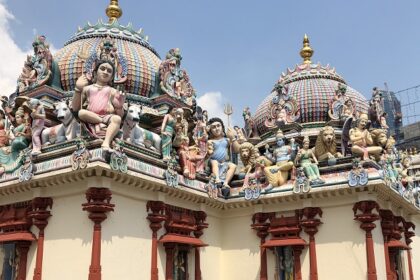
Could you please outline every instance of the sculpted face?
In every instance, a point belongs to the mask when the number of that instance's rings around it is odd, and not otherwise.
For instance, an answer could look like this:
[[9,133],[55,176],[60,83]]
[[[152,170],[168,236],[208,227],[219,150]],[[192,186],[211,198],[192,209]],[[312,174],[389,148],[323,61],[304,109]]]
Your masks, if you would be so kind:
[[17,114],[15,117],[16,123],[19,125],[23,123],[23,117],[22,116]]
[[282,147],[285,143],[283,138],[277,138],[276,140],[277,146]]
[[248,148],[245,148],[241,149],[241,157],[244,158],[249,158],[251,153],[249,149]]
[[219,138],[223,136],[223,128],[221,123],[219,122],[215,122],[210,125],[210,129],[211,133],[215,138]]
[[323,135],[323,139],[324,143],[329,144],[331,144],[333,142],[334,136],[334,131],[329,129],[325,130],[324,129]]
[[303,144],[303,148],[305,149],[309,149],[309,143],[310,145],[309,141],[304,141]]
[[363,128],[362,129],[366,128],[367,122],[368,124],[368,118],[366,114],[362,114],[360,117],[359,122],[359,128]]
[[108,63],[104,63],[100,65],[97,72],[97,81],[107,84],[112,78],[113,74],[113,67]]

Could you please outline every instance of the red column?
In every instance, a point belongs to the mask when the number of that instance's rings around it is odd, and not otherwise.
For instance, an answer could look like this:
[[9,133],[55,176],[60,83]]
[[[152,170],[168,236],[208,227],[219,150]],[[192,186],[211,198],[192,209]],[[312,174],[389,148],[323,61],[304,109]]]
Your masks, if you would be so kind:
[[[204,222],[207,216],[207,214],[203,211],[198,211],[193,215],[195,215],[196,223],[196,230],[194,231],[194,235],[196,238],[200,238],[203,234],[203,229],[208,228],[208,224]],[[200,257],[200,248],[196,246],[195,251],[195,280],[201,280],[202,278],[201,272]]]
[[35,266],[33,280],[41,280],[42,278],[43,257],[44,245],[44,231],[48,223],[48,219],[51,215],[49,210],[46,209],[51,208],[53,203],[52,198],[46,197],[39,197],[33,199],[31,205],[32,210],[29,213],[29,217],[33,218],[33,223],[39,230],[37,245],[37,249],[36,262]]
[[293,246],[294,265],[294,270],[295,280],[302,280],[301,270],[301,266],[300,259],[301,253],[303,249],[303,246]]
[[372,238],[372,231],[376,226],[373,222],[379,219],[379,215],[371,212],[374,210],[379,211],[379,205],[374,201],[361,201],[354,204],[353,210],[355,218],[353,218],[361,223],[360,228],[365,231],[366,248],[367,264],[367,280],[376,280],[377,278],[375,259],[373,239]]
[[[410,245],[412,242],[411,237],[415,236],[415,233],[409,229],[415,229],[415,225],[411,222],[406,222],[404,219],[403,223],[404,227],[404,235],[406,242],[407,246],[411,246]],[[407,249],[407,254],[409,273],[409,280],[414,280],[414,277],[412,265],[412,260],[411,249],[409,249],[408,251]]]
[[112,194],[110,190],[106,188],[89,188],[86,193],[87,203],[82,204],[83,208],[82,209],[89,212],[88,217],[94,222],[93,235],[92,245],[91,262],[89,269],[89,273],[88,280],[101,280],[101,224],[107,217],[106,213],[114,210],[115,205],[110,203],[112,198]]
[[271,213],[261,213],[261,212],[253,215],[252,219],[254,223],[250,226],[257,231],[257,235],[260,239],[260,280],[267,280],[268,276],[267,275],[267,255],[266,248],[261,246],[265,243],[265,239],[268,235],[268,230],[269,224],[266,220],[270,217]]
[[392,268],[388,243],[391,239],[394,229],[394,216],[391,210],[385,209],[381,209],[379,212],[381,219],[381,225],[384,242],[384,253],[385,257],[386,273],[387,280],[393,280],[394,278],[392,271]]
[[166,275],[165,280],[173,280],[173,271],[174,255],[174,251],[175,245],[173,244],[167,243],[165,244],[166,258]]
[[21,241],[16,243],[18,254],[19,252],[19,267],[17,272],[17,276],[16,280],[26,280],[27,259],[28,252],[31,245],[31,242],[27,241]]
[[322,218],[322,210],[318,207],[307,207],[300,210],[300,224],[303,228],[305,232],[309,235],[309,242],[310,264],[310,280],[318,280],[317,265],[316,248],[315,235],[318,231],[318,226],[322,223],[319,218],[315,217],[319,215]]
[[158,230],[162,227],[161,223],[166,220],[165,209],[165,203],[158,201],[148,201],[146,206],[149,213],[147,218],[150,222],[150,227],[152,231],[152,238],[151,261],[151,280],[158,280],[157,254],[157,234]]

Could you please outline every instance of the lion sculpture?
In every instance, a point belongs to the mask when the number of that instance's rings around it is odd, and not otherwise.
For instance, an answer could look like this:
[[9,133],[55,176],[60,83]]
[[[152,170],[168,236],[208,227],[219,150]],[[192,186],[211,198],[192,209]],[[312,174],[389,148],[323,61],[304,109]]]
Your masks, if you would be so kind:
[[258,149],[252,144],[248,142],[243,142],[240,146],[239,150],[240,158],[244,166],[244,167],[241,171],[241,173],[245,173],[250,172],[254,169],[257,159],[260,155]]
[[392,136],[388,138],[386,130],[382,129],[375,129],[371,131],[371,134],[374,146],[379,146],[386,150],[393,147],[395,143],[395,140]]
[[322,161],[334,158],[342,157],[342,154],[336,151],[336,143],[335,141],[336,139],[334,131],[334,128],[330,126],[325,126],[325,127],[321,129],[319,134],[316,140],[315,146],[313,149],[315,155],[318,160],[318,161]]

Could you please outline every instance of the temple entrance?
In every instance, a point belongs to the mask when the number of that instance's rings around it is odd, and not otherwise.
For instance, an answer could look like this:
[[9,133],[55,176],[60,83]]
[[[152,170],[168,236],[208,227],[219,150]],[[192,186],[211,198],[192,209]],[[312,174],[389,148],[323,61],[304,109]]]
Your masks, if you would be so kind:
[[181,246],[177,244],[175,246],[173,262],[173,280],[188,280],[188,256],[189,248],[185,246]]

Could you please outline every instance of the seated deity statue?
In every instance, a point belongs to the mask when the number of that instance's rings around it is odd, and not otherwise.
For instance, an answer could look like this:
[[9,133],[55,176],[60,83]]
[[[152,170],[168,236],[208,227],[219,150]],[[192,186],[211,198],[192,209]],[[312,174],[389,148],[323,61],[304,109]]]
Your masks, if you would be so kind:
[[369,120],[367,114],[361,114],[356,121],[356,126],[350,130],[349,134],[352,145],[351,151],[358,156],[361,156],[363,160],[368,160],[370,156],[372,156],[377,159],[382,151],[382,147],[378,146],[373,146],[373,140],[371,135],[367,128]]
[[109,151],[111,142],[119,131],[121,123],[121,119],[123,114],[123,106],[125,99],[125,94],[116,90],[112,86],[113,79],[115,70],[112,62],[103,60],[97,63],[94,72],[94,84],[87,85],[88,82],[86,76],[81,76],[76,83],[76,87],[72,105],[74,111],[78,112],[78,116],[81,121],[86,124],[89,131],[94,137],[104,137],[102,148],[105,151]]
[[318,166],[318,162],[313,152],[309,147],[310,141],[308,137],[306,136],[303,141],[303,148],[298,151],[295,160],[296,165],[302,167],[311,185],[322,184],[326,182],[321,178]]
[[296,153],[297,146],[294,142],[294,139],[291,139],[290,145],[285,145],[285,138],[282,131],[278,130],[276,137],[276,146],[271,154],[268,150],[264,155],[275,165],[267,167],[264,170],[266,178],[268,179],[269,185],[266,189],[267,190],[280,186],[287,182],[289,174],[289,171],[293,168],[294,164],[293,165],[292,156]]
[[226,189],[230,189],[229,183],[233,176],[236,168],[236,165],[229,161],[230,157],[229,152],[232,144],[232,149],[235,153],[239,151],[239,144],[236,139],[233,131],[229,128],[226,138],[225,130],[223,122],[220,118],[213,118],[208,121],[209,129],[209,142],[208,153],[211,170],[212,174],[215,178],[215,184],[222,188]]

